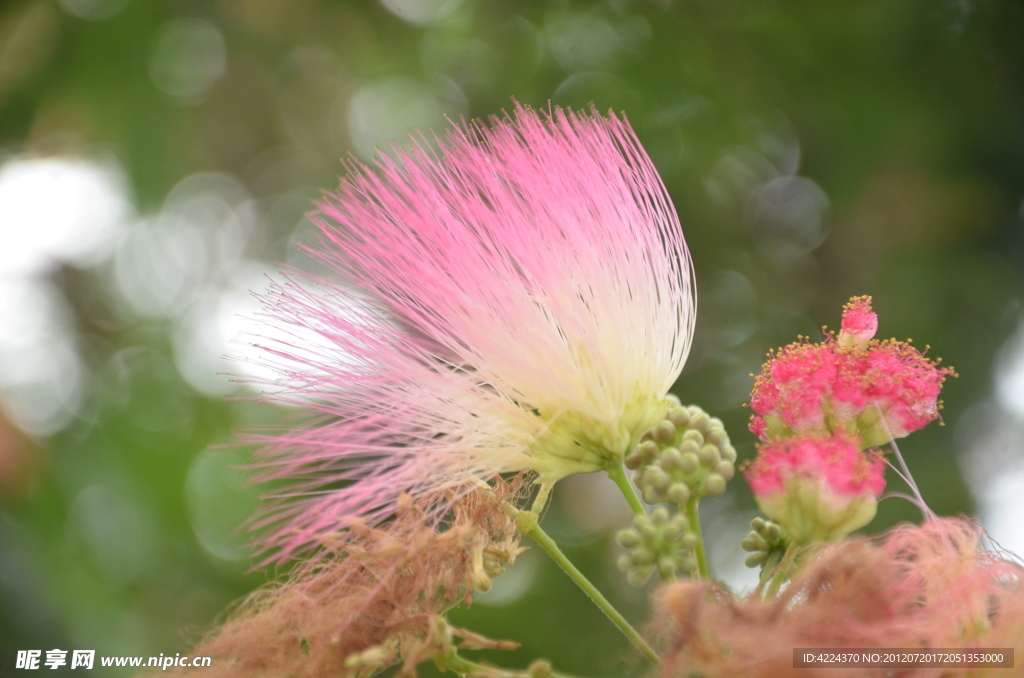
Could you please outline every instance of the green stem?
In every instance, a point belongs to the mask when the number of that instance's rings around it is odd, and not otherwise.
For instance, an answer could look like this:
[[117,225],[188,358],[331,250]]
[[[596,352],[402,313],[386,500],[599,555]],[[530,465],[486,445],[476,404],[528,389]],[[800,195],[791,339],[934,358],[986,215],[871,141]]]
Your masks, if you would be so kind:
[[778,550],[772,550],[767,561],[763,564],[759,579],[759,583],[755,590],[756,595],[761,596],[765,587],[769,582],[776,569],[780,563],[782,556],[782,552]]
[[535,513],[540,514],[545,506],[553,487],[553,483],[544,483],[539,486],[539,490],[530,510]]
[[635,489],[626,475],[623,464],[618,464],[607,469],[607,473],[620,489],[629,504],[635,515],[646,515],[646,512],[637,495]]
[[787,578],[795,558],[797,549],[796,546],[791,546],[780,563],[773,577],[766,593],[767,599],[774,599],[778,593],[780,588]]
[[706,551],[699,519],[698,510],[699,497],[693,496],[688,500],[685,508],[691,531],[697,539],[697,543],[695,550],[699,578],[703,580],[710,580],[710,572],[708,564]]
[[564,571],[652,664],[656,666],[660,665],[660,658],[643,638],[586,577],[575,566],[561,551],[557,545],[538,524],[536,514],[519,510],[507,503],[502,503],[502,510],[515,520],[518,531],[534,540]]

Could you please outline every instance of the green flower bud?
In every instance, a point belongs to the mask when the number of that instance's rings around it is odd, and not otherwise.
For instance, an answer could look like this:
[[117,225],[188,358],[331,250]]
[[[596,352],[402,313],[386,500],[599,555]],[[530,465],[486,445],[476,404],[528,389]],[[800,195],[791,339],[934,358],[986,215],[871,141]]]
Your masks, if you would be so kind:
[[635,587],[642,587],[646,582],[650,576],[652,569],[650,568],[643,568],[641,569],[636,569],[630,570],[627,574],[627,581]]
[[648,565],[654,562],[654,555],[646,548],[640,547],[633,550],[632,555],[632,562],[636,565]]
[[716,473],[713,473],[708,475],[703,484],[703,491],[706,496],[718,496],[725,492],[726,486],[726,480],[720,475]]
[[790,545],[790,541],[788,537],[779,525],[756,516],[751,521],[752,531],[740,542],[743,549],[752,553],[745,561],[748,567],[768,567],[778,563]]
[[648,440],[639,444],[637,450],[641,458],[643,465],[648,465],[654,462],[660,452],[660,448],[658,444],[652,440]]
[[662,468],[669,471],[679,469],[682,456],[681,452],[676,447],[668,447],[663,450],[660,461],[660,464]]
[[691,414],[689,426],[690,430],[695,430],[704,433],[708,431],[712,420],[708,414],[702,410]]
[[768,551],[757,551],[757,552],[749,554],[745,560],[746,566],[752,568],[764,564],[768,559],[769,555]]
[[681,455],[680,468],[685,474],[695,474],[700,467],[700,460],[696,452],[687,452]]
[[679,571],[692,571],[690,565],[697,540],[690,532],[687,517],[680,513],[672,514],[666,507],[657,507],[651,514],[634,516],[633,527],[621,530],[616,537],[619,544],[629,551],[617,559],[618,568],[627,574],[628,581],[641,586],[656,569],[663,578],[669,578]]
[[665,472],[660,469],[653,469],[658,471],[657,473],[652,475],[651,484],[660,494],[666,492],[672,483],[672,478]]
[[680,506],[686,503],[689,499],[691,495],[688,487],[682,483],[675,483],[669,487],[666,497],[673,503]]
[[629,549],[637,547],[641,543],[639,534],[636,531],[628,529],[623,529],[617,534],[616,541],[621,547]]
[[732,479],[735,474],[735,468],[732,463],[723,460],[715,466],[715,472],[723,477],[727,481]]
[[676,433],[675,425],[671,421],[665,420],[661,420],[652,430],[652,436],[654,440],[659,443],[665,443],[674,440]]
[[685,407],[670,407],[665,419],[658,422],[641,437],[642,442],[626,457],[627,466],[636,471],[634,481],[646,503],[670,503],[681,506],[695,496],[717,496],[725,491],[724,484],[735,476],[736,451],[730,444],[721,420],[711,417],[697,406]]
[[751,533],[741,541],[741,547],[748,552],[767,551],[770,547],[769,543],[762,538],[758,533]]
[[707,444],[702,447],[698,453],[698,456],[701,462],[705,467],[714,468],[721,460],[719,450],[715,445]]
[[690,413],[686,408],[678,407],[670,410],[666,417],[666,419],[670,421],[678,428],[685,428],[689,426],[690,420]]
[[685,432],[682,439],[682,444],[686,444],[687,442],[691,442],[699,448],[704,445],[704,438],[702,433],[691,428],[691,429]]
[[705,439],[707,442],[721,448],[729,444],[729,439],[724,429],[725,428],[714,427],[706,434]]

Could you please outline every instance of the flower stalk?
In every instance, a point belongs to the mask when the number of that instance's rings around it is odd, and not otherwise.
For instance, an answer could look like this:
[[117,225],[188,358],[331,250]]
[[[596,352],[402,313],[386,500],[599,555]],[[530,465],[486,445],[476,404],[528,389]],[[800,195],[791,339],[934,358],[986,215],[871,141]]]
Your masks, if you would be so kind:
[[626,474],[624,466],[620,463],[609,467],[607,471],[608,475],[617,485],[632,509],[635,515],[641,516],[647,514],[632,484]]
[[502,510],[515,521],[519,533],[529,537],[535,541],[563,570],[651,663],[656,666],[660,665],[661,659],[643,638],[605,597],[565,555],[551,537],[539,526],[537,514],[519,510],[507,502],[502,504]]
[[698,511],[699,498],[693,495],[686,504],[685,512],[688,519],[691,532],[697,539],[695,548],[695,552],[697,563],[697,572],[701,580],[710,580],[710,573],[705,546],[702,534]]
[[767,599],[772,599],[776,597],[782,585],[788,578],[796,557],[798,547],[794,545],[789,548],[774,571],[771,577],[766,594]]

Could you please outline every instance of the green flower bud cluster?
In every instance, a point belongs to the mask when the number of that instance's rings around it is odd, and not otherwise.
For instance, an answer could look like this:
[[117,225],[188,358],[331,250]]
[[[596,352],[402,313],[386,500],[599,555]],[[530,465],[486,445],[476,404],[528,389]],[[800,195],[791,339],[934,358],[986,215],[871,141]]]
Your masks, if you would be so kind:
[[745,559],[745,564],[751,568],[760,566],[774,568],[790,545],[790,541],[784,530],[777,524],[756,516],[751,522],[752,531],[741,542],[742,549],[752,553]]
[[725,491],[726,484],[735,474],[736,451],[731,445],[721,420],[711,417],[699,407],[674,405],[663,420],[659,422],[642,437],[640,442],[625,458],[626,467],[636,471],[634,481],[648,504],[669,503],[682,507],[692,497],[717,496]]
[[697,544],[697,538],[689,532],[686,516],[680,513],[671,518],[667,509],[658,506],[649,516],[638,515],[633,518],[633,527],[621,530],[617,536],[617,541],[627,552],[619,557],[618,568],[627,574],[627,579],[633,586],[642,587],[656,568],[663,578],[670,578],[680,571],[688,573],[693,571],[696,566],[693,551]]

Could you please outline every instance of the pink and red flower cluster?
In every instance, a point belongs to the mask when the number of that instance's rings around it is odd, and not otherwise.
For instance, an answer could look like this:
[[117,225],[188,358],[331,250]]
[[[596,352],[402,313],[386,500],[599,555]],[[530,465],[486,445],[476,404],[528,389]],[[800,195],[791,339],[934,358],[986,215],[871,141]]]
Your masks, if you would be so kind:
[[885,489],[884,462],[878,449],[868,453],[862,452],[855,437],[845,432],[829,438],[811,434],[803,434],[791,439],[778,439],[760,446],[759,457],[746,469],[746,476],[749,484],[757,495],[762,496],[783,491],[787,482],[798,476],[808,480],[818,482],[831,491],[840,494],[859,494],[869,491],[877,496]]
[[876,447],[923,427],[938,417],[940,387],[947,376],[956,374],[950,369],[941,367],[904,341],[872,339],[878,327],[877,315],[871,310],[870,297],[855,297],[845,307],[840,335],[828,334],[822,342],[814,345],[804,338],[772,355],[756,380],[750,403],[753,413],[750,428],[762,441],[757,458],[744,472],[763,513],[786,528],[794,539],[803,542],[837,539],[866,524],[874,517],[878,497],[885,487],[883,456]]
[[764,514],[785,528],[789,536],[798,543],[836,540],[869,523],[876,513],[877,498],[885,488],[885,463],[879,450],[861,451],[858,438],[851,433],[839,432],[830,438],[816,433],[805,433],[789,439],[779,438],[760,446],[758,458],[745,470],[746,477]]
[[907,343],[894,340],[872,340],[877,327],[877,315],[871,311],[869,296],[851,299],[844,309],[842,328],[838,338],[829,333],[821,343],[811,344],[805,339],[783,348],[766,363],[756,381],[751,400],[752,417],[749,429],[762,440],[809,431],[828,433],[842,428],[860,434],[868,447],[903,437],[937,419],[941,404],[938,400],[943,380],[954,371],[940,366]]

